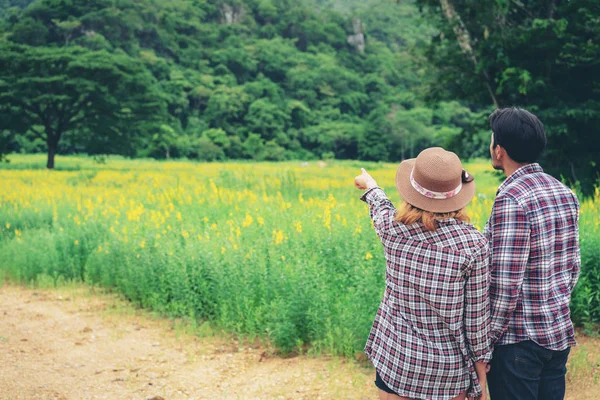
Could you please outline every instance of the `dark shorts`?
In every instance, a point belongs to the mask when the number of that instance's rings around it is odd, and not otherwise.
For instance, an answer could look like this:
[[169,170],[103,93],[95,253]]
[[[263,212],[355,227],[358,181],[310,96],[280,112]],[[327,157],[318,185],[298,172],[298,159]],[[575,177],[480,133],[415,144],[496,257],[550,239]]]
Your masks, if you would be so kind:
[[378,372],[376,370],[376,376],[375,383],[376,387],[383,391],[387,393],[393,394],[397,394],[397,393],[390,389],[385,383],[382,379]]

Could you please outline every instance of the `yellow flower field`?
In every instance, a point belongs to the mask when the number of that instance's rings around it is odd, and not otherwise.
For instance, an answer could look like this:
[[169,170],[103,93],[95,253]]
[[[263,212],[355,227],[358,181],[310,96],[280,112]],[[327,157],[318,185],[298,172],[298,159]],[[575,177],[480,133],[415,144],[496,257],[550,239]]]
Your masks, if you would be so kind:
[[[0,273],[11,279],[40,284],[54,284],[73,279],[117,289],[134,302],[170,315],[188,317],[195,321],[208,321],[216,326],[251,337],[268,338],[284,352],[307,350],[350,355],[362,348],[380,299],[384,283],[384,259],[369,219],[366,205],[357,199],[362,193],[353,187],[353,179],[363,165],[386,190],[393,202],[400,201],[393,185],[396,165],[335,161],[327,165],[314,162],[197,164],[189,162],[132,161],[110,158],[106,164],[98,164],[89,158],[67,157],[57,159],[57,165],[65,170],[49,171],[39,168],[44,162],[42,156],[13,156],[9,169],[0,169]],[[467,170],[475,176],[479,192],[469,208],[474,224],[481,230],[489,214],[500,177],[485,160],[466,165]],[[582,202],[582,237],[598,237],[600,194],[597,189],[595,198]]]

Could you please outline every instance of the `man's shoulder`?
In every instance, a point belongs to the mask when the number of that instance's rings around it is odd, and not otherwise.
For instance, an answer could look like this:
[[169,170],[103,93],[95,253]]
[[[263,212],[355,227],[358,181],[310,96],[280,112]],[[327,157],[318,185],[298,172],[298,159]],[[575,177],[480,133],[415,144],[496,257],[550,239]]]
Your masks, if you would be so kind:
[[552,176],[544,172],[537,172],[519,177],[506,186],[502,192],[498,193],[497,200],[505,200],[509,199],[513,201],[517,204],[526,212],[551,204],[560,204],[562,207],[570,205],[578,207],[578,201],[577,197],[571,189]]

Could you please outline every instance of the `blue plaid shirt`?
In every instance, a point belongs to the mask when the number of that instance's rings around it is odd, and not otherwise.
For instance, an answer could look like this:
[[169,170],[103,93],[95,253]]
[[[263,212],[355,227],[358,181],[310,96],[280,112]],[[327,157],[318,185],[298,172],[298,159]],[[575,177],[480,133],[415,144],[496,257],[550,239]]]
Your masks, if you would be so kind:
[[579,203],[574,193],[560,182],[545,173],[538,164],[529,164],[522,167],[505,180],[499,188],[494,206],[485,230],[491,251],[490,269],[491,273],[490,300],[492,326],[490,335],[497,346],[531,340],[549,350],[563,350],[575,344],[574,333],[569,306],[571,294],[580,273],[580,256],[578,235]]

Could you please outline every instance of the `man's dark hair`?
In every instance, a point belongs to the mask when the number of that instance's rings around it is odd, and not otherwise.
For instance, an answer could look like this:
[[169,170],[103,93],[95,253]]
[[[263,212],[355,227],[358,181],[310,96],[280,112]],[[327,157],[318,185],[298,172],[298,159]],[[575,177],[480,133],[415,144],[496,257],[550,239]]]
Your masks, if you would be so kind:
[[493,148],[499,145],[503,147],[511,159],[519,163],[531,163],[536,162],[547,144],[547,140],[542,122],[533,114],[523,109],[514,107],[495,110],[489,117],[490,124],[493,134]]

